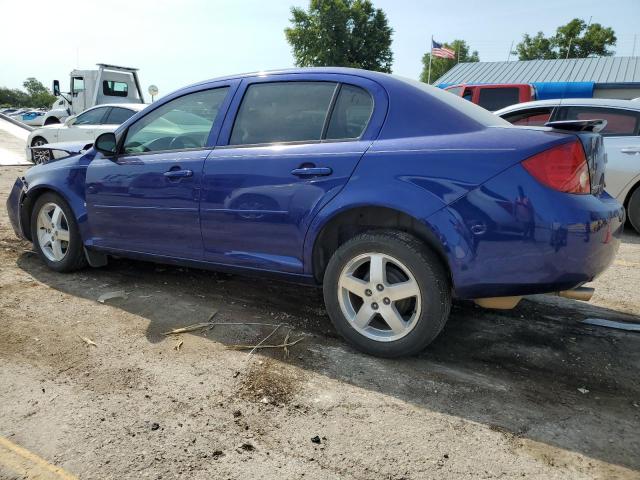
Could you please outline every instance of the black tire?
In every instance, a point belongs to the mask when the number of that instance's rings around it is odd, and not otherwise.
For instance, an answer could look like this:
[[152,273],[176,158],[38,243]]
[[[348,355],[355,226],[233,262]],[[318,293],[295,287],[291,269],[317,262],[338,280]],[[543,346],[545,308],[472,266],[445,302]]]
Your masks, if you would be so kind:
[[50,117],[45,120],[44,125],[50,125],[62,123],[60,121],[57,117]]
[[[45,264],[51,269],[58,272],[71,272],[85,267],[87,263],[81,238],[79,232],[78,226],[72,210],[64,199],[56,193],[51,192],[47,192],[38,197],[34,205],[31,216],[31,232],[34,248]],[[43,251],[38,238],[38,231],[37,218],[43,206],[48,203],[52,203],[60,207],[64,214],[69,233],[69,239],[65,255],[60,261],[55,261],[48,258]]]
[[627,207],[627,214],[630,222],[636,232],[640,234],[640,186],[638,186],[633,193],[630,198]]
[[[423,350],[436,338],[443,328],[448,318],[451,306],[451,287],[448,275],[439,258],[422,242],[411,235],[398,231],[380,230],[362,233],[351,239],[339,247],[330,260],[326,270],[323,282],[323,290],[326,309],[337,331],[350,343],[358,349],[368,354],[390,358],[417,354]],[[420,291],[422,307],[412,330],[400,339],[389,341],[380,341],[369,338],[356,330],[342,312],[339,300],[339,280],[342,272],[351,260],[361,255],[374,252],[391,256],[402,262],[409,270],[417,282]]]

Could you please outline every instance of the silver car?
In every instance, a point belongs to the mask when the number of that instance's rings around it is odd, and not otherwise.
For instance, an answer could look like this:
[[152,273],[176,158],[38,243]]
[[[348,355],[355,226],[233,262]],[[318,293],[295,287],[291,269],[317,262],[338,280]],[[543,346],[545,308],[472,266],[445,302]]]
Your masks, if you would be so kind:
[[541,126],[550,121],[568,120],[603,119],[607,120],[607,125],[601,133],[603,137],[608,159],[606,174],[606,190],[626,207],[629,219],[633,227],[640,233],[640,102],[626,100],[604,99],[558,99],[535,101],[513,105],[494,112],[514,125],[531,126]]

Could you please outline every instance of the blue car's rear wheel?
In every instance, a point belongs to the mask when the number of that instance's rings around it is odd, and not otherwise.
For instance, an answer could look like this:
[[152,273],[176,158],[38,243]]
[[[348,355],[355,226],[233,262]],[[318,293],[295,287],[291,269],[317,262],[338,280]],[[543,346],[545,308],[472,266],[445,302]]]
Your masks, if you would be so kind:
[[31,218],[31,232],[33,244],[36,251],[49,268],[61,272],[66,272],[76,270],[85,266],[86,262],[83,247],[76,220],[70,207],[62,197],[52,192],[47,192],[36,199]]
[[451,303],[451,288],[446,273],[439,260],[424,244],[414,237],[403,232],[387,231],[377,231],[360,234],[342,245],[331,258],[324,276],[324,296],[328,313],[337,330],[352,344],[366,353],[387,357],[415,354],[424,349],[441,331],[448,317]]

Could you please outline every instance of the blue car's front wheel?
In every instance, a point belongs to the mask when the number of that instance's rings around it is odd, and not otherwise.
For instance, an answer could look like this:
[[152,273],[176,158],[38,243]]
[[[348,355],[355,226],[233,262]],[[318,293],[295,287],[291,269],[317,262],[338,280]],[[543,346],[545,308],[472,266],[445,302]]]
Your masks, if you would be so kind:
[[451,289],[446,272],[436,255],[427,248],[425,244],[409,234],[393,231],[374,231],[360,234],[342,245],[330,260],[324,279],[324,295],[328,313],[337,330],[352,344],[366,353],[388,357],[414,354],[425,348],[441,331],[448,317],[451,301]]
[[76,270],[85,266],[86,262],[83,247],[76,220],[70,207],[62,197],[52,192],[47,192],[38,197],[32,210],[31,223],[31,232],[33,244],[36,251],[49,268],[61,272],[66,272]]

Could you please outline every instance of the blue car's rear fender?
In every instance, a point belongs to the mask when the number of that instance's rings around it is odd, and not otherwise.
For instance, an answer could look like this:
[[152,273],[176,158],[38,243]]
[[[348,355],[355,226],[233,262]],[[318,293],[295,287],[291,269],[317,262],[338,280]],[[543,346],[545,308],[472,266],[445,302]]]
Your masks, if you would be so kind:
[[540,184],[520,165],[516,165],[430,217],[427,221],[441,227],[456,295],[460,298],[476,298],[525,295],[570,289],[592,280],[609,266],[618,250],[625,217],[624,208],[604,191],[597,196],[570,194],[554,191]]
[[398,211],[418,221],[437,238],[442,227],[430,221],[430,216],[475,189],[484,182],[518,162],[553,145],[570,141],[570,136],[549,131],[536,131],[511,127],[490,127],[485,129],[459,134],[383,140],[376,141],[363,157],[344,189],[317,214],[309,228],[304,247],[304,259],[305,273],[315,275],[313,259],[315,244],[324,228],[340,215],[349,210],[375,207]]
[[[571,195],[553,191],[538,183],[520,164],[522,160],[551,147],[576,140],[575,135],[545,130],[491,127],[479,132],[381,141],[376,142],[364,156],[347,185],[314,219],[305,240],[304,253],[305,273],[320,277],[314,257],[323,238],[322,232],[348,211],[369,208],[379,208],[397,212],[416,221],[449,268],[456,295],[462,298],[514,295],[554,290],[562,286],[570,288],[587,281],[606,268],[616,252],[623,214],[621,207],[607,196]],[[557,254],[563,240],[551,239],[562,235],[563,229],[572,229],[572,244],[579,239],[584,243],[574,245],[576,255]],[[534,234],[545,240],[530,242],[531,221],[527,219],[529,201],[537,214]],[[543,268],[529,265],[536,254],[541,256]],[[603,249],[598,243],[604,241],[604,234],[608,243]],[[590,263],[579,262],[590,257]]]

